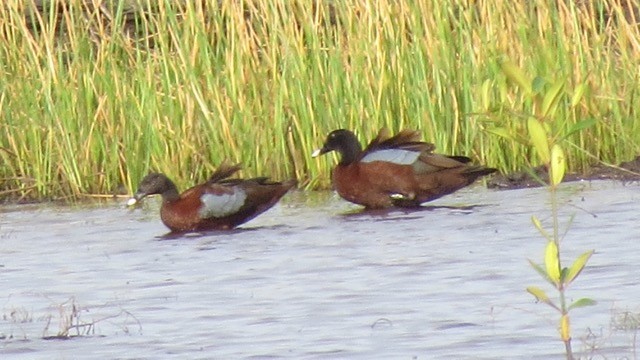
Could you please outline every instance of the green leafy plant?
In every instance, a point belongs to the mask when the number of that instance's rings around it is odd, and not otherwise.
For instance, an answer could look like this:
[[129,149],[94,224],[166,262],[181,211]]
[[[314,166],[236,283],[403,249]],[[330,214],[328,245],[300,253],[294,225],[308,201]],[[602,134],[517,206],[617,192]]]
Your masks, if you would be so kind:
[[547,230],[538,217],[533,215],[531,221],[546,241],[542,265],[529,259],[530,264],[537,273],[557,291],[558,297],[555,301],[542,288],[535,286],[527,286],[527,291],[534,296],[536,300],[553,308],[560,316],[558,328],[560,337],[564,344],[567,359],[574,359],[571,345],[570,310],[595,304],[594,299],[582,298],[570,303],[566,300],[566,290],[580,274],[595,250],[588,250],[577,257],[569,267],[565,267],[561,254],[561,241],[557,195],[558,187],[564,178],[567,168],[567,159],[561,143],[570,135],[593,125],[592,120],[579,121],[570,127],[566,127],[556,114],[562,101],[570,97],[571,106],[577,106],[585,89],[580,86],[572,94],[566,93],[564,81],[560,80],[545,86],[541,78],[531,80],[518,68],[510,62],[502,62],[502,68],[507,77],[523,91],[524,102],[530,104],[532,113],[526,117],[526,136],[502,130],[493,133],[515,139],[533,148],[538,159],[547,170],[548,178],[545,183],[551,196],[551,232]]
[[549,172],[549,179],[548,188],[551,194],[552,218],[553,222],[552,233],[548,232],[536,216],[532,216],[532,222],[547,242],[542,266],[529,259],[529,262],[534,269],[550,284],[557,290],[559,298],[557,302],[553,301],[542,288],[531,286],[526,289],[540,302],[548,305],[557,311],[560,315],[559,331],[561,340],[564,342],[567,359],[573,359],[569,313],[572,309],[596,304],[594,300],[587,298],[581,298],[569,304],[566,299],[566,290],[582,271],[595,250],[586,251],[575,259],[570,267],[564,267],[561,256],[561,240],[559,233],[557,187],[562,181],[566,168],[566,160],[562,148],[559,144],[550,142],[548,135],[540,121],[534,118],[529,118],[528,125],[530,139],[538,155],[545,163]]

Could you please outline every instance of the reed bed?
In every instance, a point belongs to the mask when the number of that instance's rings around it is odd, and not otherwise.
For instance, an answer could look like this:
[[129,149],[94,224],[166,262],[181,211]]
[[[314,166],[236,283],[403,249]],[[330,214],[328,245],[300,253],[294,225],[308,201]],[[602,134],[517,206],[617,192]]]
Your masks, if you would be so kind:
[[[436,143],[439,152],[465,154],[487,165],[510,171],[538,164],[523,135],[529,115],[539,116],[565,142],[570,171],[583,171],[596,162],[617,163],[640,154],[640,123],[636,101],[639,88],[640,33],[634,11],[626,0],[578,1],[420,1],[396,0],[292,1],[288,0],[130,1],[71,0],[27,1],[9,1],[0,6],[0,199],[70,199],[89,194],[122,194],[130,192],[149,170],[165,172],[182,187],[206,178],[223,159],[244,163],[243,176],[268,175],[276,179],[296,177],[305,188],[327,188],[333,159],[313,159],[308,155],[321,144],[329,131],[338,128],[353,128],[363,141],[371,139],[380,127],[421,129],[426,140]],[[559,89],[553,111],[540,112],[538,96]]]

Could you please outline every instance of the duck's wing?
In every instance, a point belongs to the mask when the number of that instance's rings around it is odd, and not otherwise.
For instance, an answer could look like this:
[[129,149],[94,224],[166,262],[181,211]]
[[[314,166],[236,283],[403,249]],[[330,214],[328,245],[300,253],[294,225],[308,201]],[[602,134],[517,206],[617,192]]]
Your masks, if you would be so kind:
[[383,149],[400,149],[419,152],[427,152],[432,151],[436,148],[433,144],[421,141],[421,137],[419,132],[414,130],[408,130],[406,129],[393,136],[388,135],[391,134],[387,128],[382,128],[375,139],[370,142],[363,152],[365,155],[370,152]]
[[473,160],[470,158],[465,156],[453,155],[447,155],[447,157],[454,160],[464,164],[470,163]]
[[400,149],[382,149],[373,151],[372,151],[364,155],[360,161],[362,163],[368,163],[376,161],[388,162],[400,165],[410,165],[414,163],[420,157],[420,153],[415,151]]
[[202,219],[215,218],[219,218],[235,214],[245,205],[247,197],[247,193],[242,187],[229,184],[219,183],[209,183],[201,188],[199,198],[201,203],[198,209],[198,216]]
[[433,173],[444,170],[453,168],[468,167],[467,163],[472,160],[463,156],[450,156],[432,153],[421,153],[417,160],[412,165],[416,174],[422,174]]
[[222,164],[220,164],[216,170],[211,176],[207,182],[207,184],[214,184],[229,181],[224,179],[226,179],[241,169],[241,164],[233,164],[225,160]]
[[422,153],[430,153],[435,148],[433,144],[420,141],[420,132],[412,130],[403,130],[391,137],[387,128],[382,128],[375,139],[370,142],[363,152],[361,162],[383,161],[397,164],[408,165],[414,163]]
[[257,177],[249,179],[231,179],[222,181],[222,182],[208,185],[204,188],[200,197],[201,206],[197,212],[201,219],[207,219],[229,217],[235,226],[256,216],[273,206],[288,190],[295,186],[297,182],[295,180],[291,180],[280,182],[272,182],[266,177]]

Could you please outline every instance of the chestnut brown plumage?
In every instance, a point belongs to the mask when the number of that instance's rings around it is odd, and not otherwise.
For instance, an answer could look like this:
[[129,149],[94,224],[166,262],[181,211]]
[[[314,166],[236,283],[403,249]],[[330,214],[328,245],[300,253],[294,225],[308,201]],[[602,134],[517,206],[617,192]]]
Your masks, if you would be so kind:
[[296,184],[295,179],[282,182],[271,182],[265,177],[246,179],[227,179],[240,169],[240,165],[231,165],[224,163],[218,168],[207,182],[193,187],[180,194],[175,185],[167,176],[161,173],[151,173],[142,180],[133,198],[129,202],[129,206],[150,195],[159,194],[163,197],[160,213],[162,222],[174,232],[181,232],[231,229],[252,219],[270,208]]
[[354,133],[345,129],[339,129],[331,132],[327,137],[323,147],[314,152],[313,157],[333,151],[340,153],[340,161],[333,171],[333,185],[340,196],[349,201],[370,208],[384,208],[393,206],[404,207],[416,207],[424,203],[454,192],[469,185],[479,177],[493,173],[496,169],[470,164],[471,159],[464,156],[447,156],[433,153],[434,145],[420,140],[419,131],[403,130],[391,137],[387,129],[382,129],[374,140],[363,150]]

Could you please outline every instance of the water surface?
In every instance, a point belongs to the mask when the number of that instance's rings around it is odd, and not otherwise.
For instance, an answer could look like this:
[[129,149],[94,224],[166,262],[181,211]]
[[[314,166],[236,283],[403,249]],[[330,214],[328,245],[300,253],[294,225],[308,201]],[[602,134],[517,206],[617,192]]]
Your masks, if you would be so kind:
[[[550,224],[548,198],[545,189],[495,191],[474,187],[444,198],[419,211],[393,211],[362,214],[332,193],[290,193],[281,204],[235,231],[166,239],[161,237],[168,232],[158,218],[158,202],[150,198],[143,209],[126,210],[124,200],[86,206],[12,206],[0,208],[0,354],[3,359],[76,359],[80,358],[141,359],[237,359],[241,358],[348,359],[539,359],[562,358],[563,346],[556,333],[557,315],[547,305],[537,304],[524,288],[533,284],[553,292],[528,265],[527,258],[541,262],[545,243],[529,221],[533,213]],[[561,222],[566,225],[571,215],[576,215],[563,241],[564,257],[572,259],[587,249],[597,249],[588,266],[568,291],[571,300],[590,296],[599,304],[572,312],[573,349],[593,358],[635,358],[636,323],[618,319],[626,312],[636,317],[640,310],[639,262],[640,256],[640,185],[611,182],[584,182],[564,185],[561,192]],[[67,327],[70,320],[83,335],[69,340],[47,339]]]

